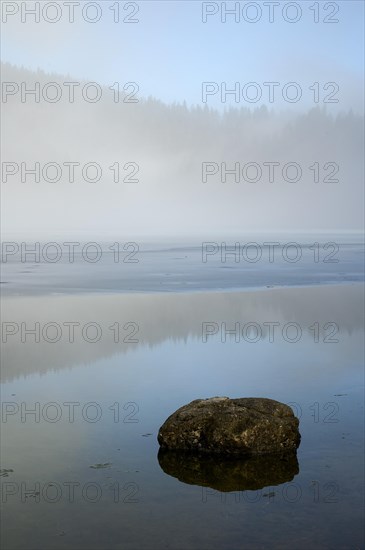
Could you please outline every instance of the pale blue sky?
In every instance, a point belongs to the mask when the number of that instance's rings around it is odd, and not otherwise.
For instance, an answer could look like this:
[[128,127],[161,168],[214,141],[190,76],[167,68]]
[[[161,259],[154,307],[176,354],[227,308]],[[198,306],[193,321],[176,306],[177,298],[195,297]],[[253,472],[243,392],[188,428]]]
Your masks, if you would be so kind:
[[[305,88],[316,81],[324,82],[335,81],[340,84],[343,108],[361,109],[362,90],[364,25],[364,3],[360,1],[337,1],[340,9],[336,17],[341,21],[335,24],[313,23],[312,1],[301,1],[302,17],[300,21],[291,24],[284,21],[280,11],[287,2],[281,2],[274,23],[268,22],[268,11],[260,1],[263,10],[261,20],[253,25],[244,21],[235,24],[232,16],[222,25],[219,14],[209,18],[205,25],[201,20],[202,3],[198,1],[139,1],[139,24],[114,23],[112,12],[108,9],[114,2],[102,1],[103,12],[101,20],[94,24],[84,22],[76,9],[75,24],[65,23],[67,12],[65,8],[60,23],[21,23],[19,14],[8,18],[8,23],[2,25],[2,57],[4,61],[34,69],[38,68],[110,85],[114,82],[136,81],[139,85],[141,96],[152,95],[166,102],[186,100],[188,104],[201,103],[201,82],[206,81],[227,82],[227,87],[233,83],[276,81],[283,83],[295,81]],[[330,12],[323,9],[328,2],[319,2],[321,19]],[[228,1],[227,6],[232,7],[234,3]],[[241,2],[240,7],[248,3]]]

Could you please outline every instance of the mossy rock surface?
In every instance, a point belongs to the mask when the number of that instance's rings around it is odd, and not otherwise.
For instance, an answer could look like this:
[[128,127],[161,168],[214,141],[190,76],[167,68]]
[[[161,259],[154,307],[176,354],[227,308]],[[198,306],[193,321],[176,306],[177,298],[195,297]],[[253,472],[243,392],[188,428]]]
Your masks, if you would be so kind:
[[207,399],[197,399],[175,411],[164,423],[161,427],[158,434],[158,441],[162,449],[228,454],[241,454],[245,455],[290,452],[295,452],[300,443],[299,421],[294,415],[292,409],[288,406],[275,400],[264,398],[245,398],[231,399],[227,397],[214,397]]

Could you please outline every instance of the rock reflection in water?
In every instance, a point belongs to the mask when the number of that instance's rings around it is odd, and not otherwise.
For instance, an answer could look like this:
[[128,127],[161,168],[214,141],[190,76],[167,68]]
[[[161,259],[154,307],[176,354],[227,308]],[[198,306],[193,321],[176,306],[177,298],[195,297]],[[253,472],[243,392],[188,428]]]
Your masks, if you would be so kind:
[[296,453],[289,453],[285,454],[230,457],[216,455],[196,454],[160,449],[158,455],[158,459],[160,466],[165,473],[187,484],[197,485],[207,487],[224,492],[251,490],[258,490],[268,486],[279,485],[291,481],[299,472],[299,465]]

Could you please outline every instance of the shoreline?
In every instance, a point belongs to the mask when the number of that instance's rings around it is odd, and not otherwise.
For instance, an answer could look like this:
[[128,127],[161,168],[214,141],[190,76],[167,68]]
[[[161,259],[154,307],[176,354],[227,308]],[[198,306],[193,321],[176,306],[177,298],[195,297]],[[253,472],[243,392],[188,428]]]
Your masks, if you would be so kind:
[[104,296],[127,295],[129,296],[134,295],[180,295],[215,294],[236,294],[250,292],[264,292],[277,290],[319,288],[333,287],[356,286],[365,285],[365,280],[357,281],[352,280],[350,281],[332,281],[320,283],[316,283],[272,285],[237,287],[219,288],[213,288],[170,290],[123,290],[114,289],[112,290],[97,289],[93,290],[87,289],[83,290],[78,288],[73,290],[66,289],[64,292],[56,292],[39,289],[39,292],[34,290],[31,292],[4,292],[4,287],[2,287],[1,295],[2,299],[17,298],[45,297],[84,296],[93,296],[100,295]]

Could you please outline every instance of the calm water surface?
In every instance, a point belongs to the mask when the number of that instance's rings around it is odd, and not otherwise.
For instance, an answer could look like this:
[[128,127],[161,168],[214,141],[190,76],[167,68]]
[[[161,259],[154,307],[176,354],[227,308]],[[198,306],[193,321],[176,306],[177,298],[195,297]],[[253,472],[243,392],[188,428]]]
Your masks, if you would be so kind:
[[[2,541],[5,549],[133,549],[362,548],[363,484],[363,311],[364,285],[355,282],[347,284],[291,288],[274,288],[242,292],[160,293],[138,294],[8,295],[3,298],[3,317],[9,333],[3,347],[2,385],[2,474]],[[175,409],[192,400],[216,395],[233,397],[266,396],[290,404],[300,419],[301,444],[297,454],[298,466],[277,464],[244,464],[245,488],[236,481],[240,464],[218,463],[212,466],[202,463],[158,458],[157,429]],[[39,322],[39,341],[25,330],[35,328]],[[225,334],[224,329],[236,329],[236,334]],[[222,482],[217,491],[217,476]]]

